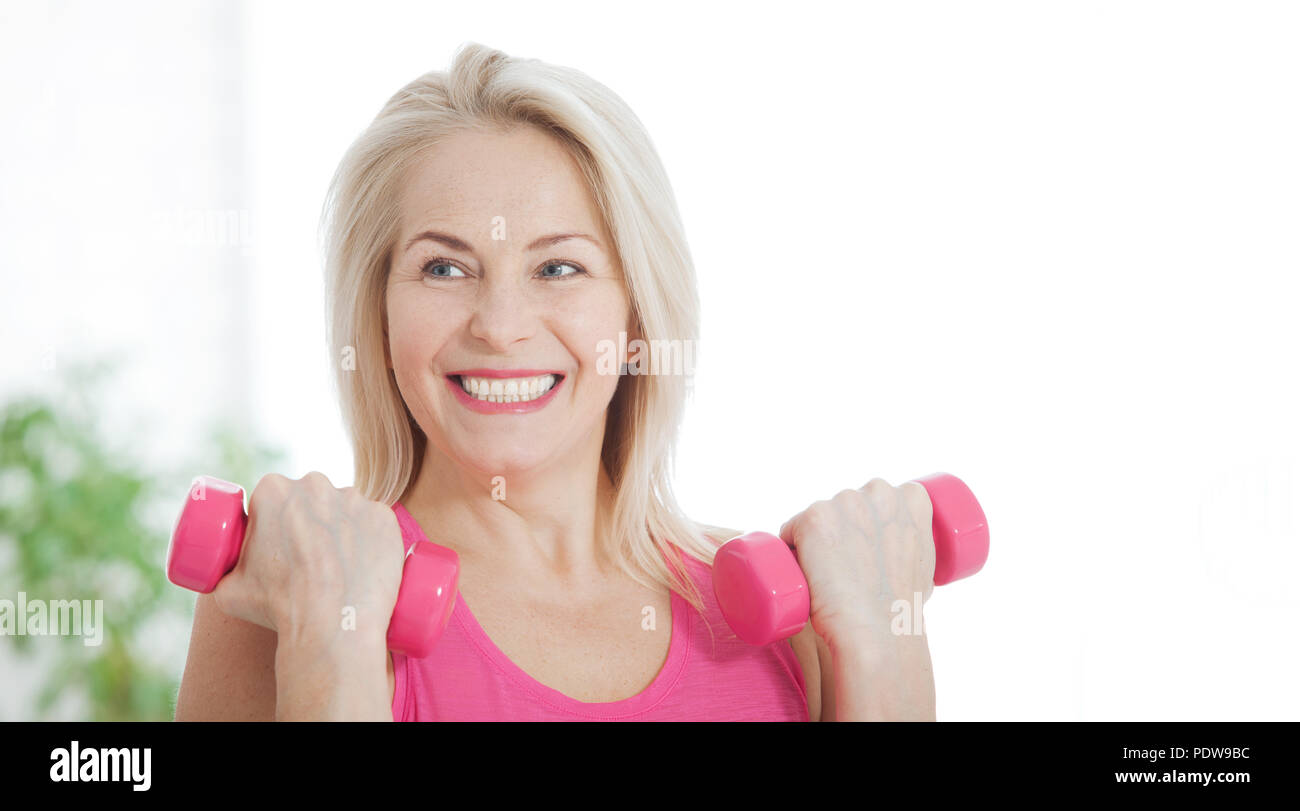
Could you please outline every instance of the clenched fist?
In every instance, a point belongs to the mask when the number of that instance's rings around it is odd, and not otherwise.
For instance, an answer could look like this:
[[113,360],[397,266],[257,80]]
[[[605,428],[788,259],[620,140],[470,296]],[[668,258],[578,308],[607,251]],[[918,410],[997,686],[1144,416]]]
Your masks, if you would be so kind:
[[783,524],[779,537],[793,547],[808,584],[813,628],[824,639],[873,637],[881,640],[889,632],[895,600],[911,602],[917,592],[927,601],[934,588],[935,552],[932,524],[932,504],[924,486],[910,481],[895,488],[877,477],[859,489],[845,489],[829,500],[818,501]]
[[337,637],[350,608],[359,634],[382,643],[397,597],[404,561],[404,546],[399,525],[390,506],[363,498],[353,487],[336,489],[322,473],[312,472],[297,480],[270,473],[260,480],[250,496],[248,525],[238,564],[219,583],[212,593],[218,607],[227,614],[277,631],[282,645],[287,641],[298,645],[329,644]]

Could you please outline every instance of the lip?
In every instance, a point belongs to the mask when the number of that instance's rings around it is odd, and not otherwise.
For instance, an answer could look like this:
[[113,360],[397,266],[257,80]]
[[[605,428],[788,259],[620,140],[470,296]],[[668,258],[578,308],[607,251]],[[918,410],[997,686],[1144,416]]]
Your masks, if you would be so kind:
[[[560,372],[545,370],[508,370],[472,369],[446,374],[444,379],[455,397],[468,408],[479,413],[488,414],[521,414],[537,411],[545,407],[554,397],[556,393],[567,380],[567,376]],[[454,377],[459,376],[498,378],[532,377],[551,373],[557,376],[558,380],[544,396],[532,401],[506,403],[485,401],[469,395]]]
[[495,369],[477,368],[475,369],[459,370],[448,373],[449,375],[493,378],[532,377],[548,374],[552,374],[558,377],[563,375],[561,371],[548,369]]

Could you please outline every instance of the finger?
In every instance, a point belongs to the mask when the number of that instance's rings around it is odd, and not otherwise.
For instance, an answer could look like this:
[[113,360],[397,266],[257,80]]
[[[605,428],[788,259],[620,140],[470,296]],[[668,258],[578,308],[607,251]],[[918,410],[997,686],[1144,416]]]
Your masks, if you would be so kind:
[[303,487],[304,494],[309,502],[320,506],[329,505],[333,506],[338,493],[326,475],[318,471],[310,471],[299,480]]
[[298,480],[302,482],[320,488],[328,488],[333,489],[333,485],[327,476],[323,472],[312,470]]
[[887,490],[891,489],[891,485],[883,478],[876,477],[867,482],[860,490],[869,495],[874,495]]
[[250,622],[255,622],[254,618],[248,615],[247,590],[244,577],[237,567],[221,579],[211,593],[215,603],[219,609],[228,616]]
[[779,530],[778,535],[788,546],[794,546],[794,529],[797,516],[795,516],[785,522]]
[[933,507],[928,492],[923,485],[914,481],[904,482],[899,486],[905,502],[913,514],[923,526],[928,526],[932,521],[932,515]]
[[279,474],[269,473],[262,476],[250,495],[248,502],[248,512],[250,519],[260,512],[262,505],[269,501],[273,505],[282,503],[289,484],[289,479]]
[[873,478],[859,491],[866,495],[868,502],[880,521],[890,521],[894,519],[897,505],[894,489],[887,481],[881,478]]

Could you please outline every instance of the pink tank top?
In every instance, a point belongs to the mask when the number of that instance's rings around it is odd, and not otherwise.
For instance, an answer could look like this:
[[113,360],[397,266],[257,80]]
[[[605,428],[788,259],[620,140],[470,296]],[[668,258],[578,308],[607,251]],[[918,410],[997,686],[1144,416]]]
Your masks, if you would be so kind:
[[[710,567],[686,556],[687,569],[705,601],[703,618],[676,592],[671,593],[672,629],[667,659],[652,683],[637,695],[616,702],[584,703],[538,682],[507,658],[486,635],[459,594],[451,617],[433,653],[424,659],[411,659],[397,652],[392,655],[396,680],[392,709],[395,721],[710,721],[809,721],[802,667],[787,640],[756,648],[736,638],[722,619],[712,591]],[[393,505],[407,548],[427,536],[401,503]]]

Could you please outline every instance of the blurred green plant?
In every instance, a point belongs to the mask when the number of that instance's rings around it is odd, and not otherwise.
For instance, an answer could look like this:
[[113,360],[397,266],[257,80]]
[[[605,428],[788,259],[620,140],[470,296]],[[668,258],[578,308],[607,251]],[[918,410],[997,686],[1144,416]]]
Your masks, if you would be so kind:
[[31,600],[103,600],[101,645],[86,645],[79,635],[0,635],[0,655],[42,662],[35,705],[20,720],[45,720],[62,699],[77,693],[89,704],[91,721],[172,720],[182,663],[158,652],[162,629],[191,624],[195,595],[169,583],[162,568],[171,527],[196,473],[206,473],[250,486],[282,460],[282,451],[251,439],[247,428],[227,422],[213,426],[198,444],[186,470],[163,470],[137,459],[130,444],[109,442],[95,406],[103,402],[99,395],[116,372],[117,364],[99,360],[63,366],[55,394],[16,397],[0,406],[0,598],[16,602],[20,590]]

